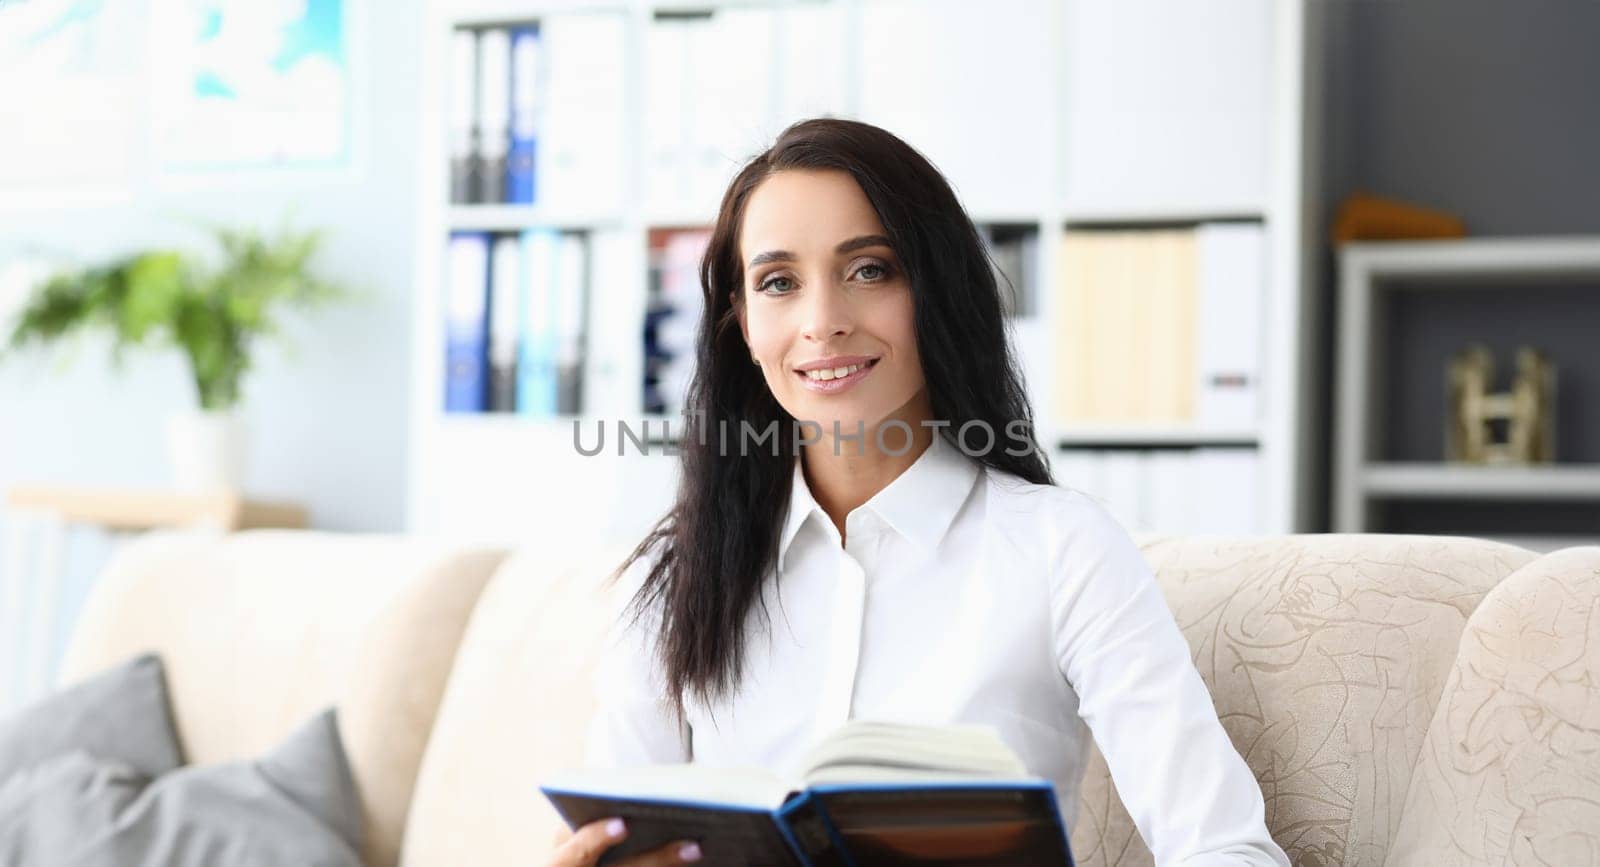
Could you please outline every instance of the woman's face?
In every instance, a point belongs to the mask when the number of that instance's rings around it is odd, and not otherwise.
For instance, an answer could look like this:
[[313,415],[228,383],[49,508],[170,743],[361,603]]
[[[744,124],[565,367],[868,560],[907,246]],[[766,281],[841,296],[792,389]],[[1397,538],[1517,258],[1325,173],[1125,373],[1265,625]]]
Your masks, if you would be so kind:
[[[834,170],[785,170],[764,179],[749,197],[740,234],[740,253],[745,272],[740,323],[746,341],[778,403],[797,420],[818,422],[825,437],[832,437],[836,421],[842,434],[853,435],[865,424],[867,449],[873,447],[875,428],[891,416],[915,426],[927,417],[924,375],[916,343],[911,288],[873,207],[850,173]],[[885,446],[898,449],[902,438],[886,431]]]

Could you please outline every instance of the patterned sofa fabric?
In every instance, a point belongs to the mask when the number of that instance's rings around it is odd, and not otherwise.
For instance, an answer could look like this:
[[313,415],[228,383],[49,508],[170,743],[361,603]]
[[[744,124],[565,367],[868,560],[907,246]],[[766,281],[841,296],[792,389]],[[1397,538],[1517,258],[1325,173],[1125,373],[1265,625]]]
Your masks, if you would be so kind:
[[1574,547],[1542,557],[1493,589],[1466,625],[1460,650],[1428,733],[1411,783],[1389,864],[1399,865],[1600,864],[1600,547]]
[[[1476,539],[1419,536],[1318,534],[1294,536],[1238,537],[1183,536],[1147,539],[1142,549],[1160,581],[1227,732],[1262,784],[1269,828],[1296,865],[1382,865],[1396,833],[1412,770],[1451,669],[1464,626],[1492,587],[1539,556],[1522,548]],[[1072,841],[1080,865],[1150,865],[1151,857],[1116,794],[1104,762],[1096,750],[1089,761]]]

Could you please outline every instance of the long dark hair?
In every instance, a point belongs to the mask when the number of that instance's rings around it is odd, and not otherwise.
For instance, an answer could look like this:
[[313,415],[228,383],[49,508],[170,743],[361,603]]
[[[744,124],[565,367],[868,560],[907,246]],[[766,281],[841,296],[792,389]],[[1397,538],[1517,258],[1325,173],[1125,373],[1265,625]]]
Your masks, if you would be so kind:
[[[709,705],[737,689],[745,653],[745,619],[767,573],[774,566],[792,484],[796,447],[790,430],[794,420],[775,400],[744,342],[736,314],[743,301],[739,230],[752,191],[771,174],[788,169],[843,170],[854,178],[874,208],[912,287],[916,338],[933,417],[951,422],[947,432],[976,419],[998,433],[1013,421],[1025,421],[1032,441],[1033,416],[1007,335],[1000,294],[982,238],[941,173],[915,149],[882,128],[850,120],[819,118],[794,123],[737,174],[726,192],[699,271],[705,312],[697,333],[696,370],[687,393],[681,481],[674,504],[618,570],[644,558],[651,566],[633,600],[634,624],[653,605],[661,605],[656,649],[667,689],[680,716],[689,696]],[[1040,449],[992,448],[977,461],[1037,484],[1051,484],[1048,460]],[[777,454],[771,444],[722,450],[722,429],[733,443],[743,422],[758,433],[778,423]]]

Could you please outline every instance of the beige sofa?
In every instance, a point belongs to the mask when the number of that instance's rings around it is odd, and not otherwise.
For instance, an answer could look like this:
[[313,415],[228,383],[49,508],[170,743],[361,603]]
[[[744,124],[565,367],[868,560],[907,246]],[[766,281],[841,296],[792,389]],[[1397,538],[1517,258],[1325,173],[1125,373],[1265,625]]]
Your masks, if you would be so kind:
[[[1271,537],[1141,537],[1228,730],[1264,787],[1270,828],[1297,865],[1600,864],[1600,547],[1545,554],[1466,537],[1305,535]],[[167,661],[181,735],[192,761],[214,761],[258,753],[319,707],[335,702],[366,808],[370,865],[517,867],[540,864],[558,821],[535,790],[543,772],[579,760],[598,636],[620,600],[599,582],[623,551],[593,551],[556,563],[536,544],[514,554],[401,537],[260,531],[223,538],[150,536],[123,550],[104,575],[75,634],[62,677],[65,682],[149,648]],[[1097,755],[1088,770],[1073,845],[1082,865],[1150,863]]]

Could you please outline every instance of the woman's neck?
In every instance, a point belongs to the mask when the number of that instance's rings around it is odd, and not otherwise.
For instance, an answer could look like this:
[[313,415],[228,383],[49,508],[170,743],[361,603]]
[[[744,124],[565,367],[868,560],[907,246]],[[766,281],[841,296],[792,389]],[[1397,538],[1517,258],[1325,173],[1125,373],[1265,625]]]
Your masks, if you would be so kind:
[[905,441],[905,431],[897,426],[883,431],[883,444],[887,450],[879,448],[878,429],[867,428],[859,442],[848,429],[841,431],[851,438],[835,440],[832,430],[823,432],[819,441],[803,446],[802,465],[805,478],[813,497],[839,531],[842,543],[845,538],[845,520],[849,513],[875,496],[915,462],[931,444],[936,431],[922,423],[930,417],[925,390],[878,426],[894,421],[904,422],[911,431],[911,446],[898,455]]

